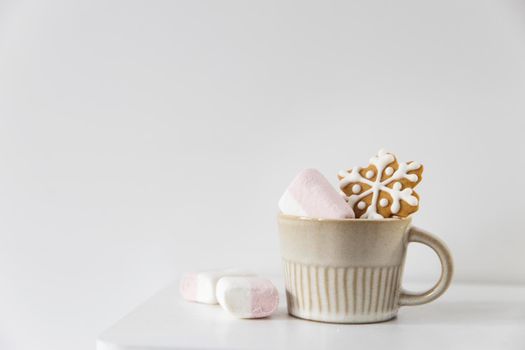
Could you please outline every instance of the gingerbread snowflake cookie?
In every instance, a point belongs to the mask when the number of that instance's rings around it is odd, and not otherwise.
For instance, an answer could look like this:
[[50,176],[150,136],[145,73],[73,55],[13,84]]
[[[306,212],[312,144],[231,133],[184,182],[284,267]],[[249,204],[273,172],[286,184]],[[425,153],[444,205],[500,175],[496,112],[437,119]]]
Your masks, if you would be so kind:
[[380,150],[377,156],[370,159],[370,164],[366,167],[356,167],[346,171],[342,171],[338,174],[340,189],[345,195],[346,200],[354,210],[356,218],[377,219],[395,217],[405,217],[418,210],[419,196],[413,189],[422,179],[423,166],[416,162],[399,163],[393,154]]

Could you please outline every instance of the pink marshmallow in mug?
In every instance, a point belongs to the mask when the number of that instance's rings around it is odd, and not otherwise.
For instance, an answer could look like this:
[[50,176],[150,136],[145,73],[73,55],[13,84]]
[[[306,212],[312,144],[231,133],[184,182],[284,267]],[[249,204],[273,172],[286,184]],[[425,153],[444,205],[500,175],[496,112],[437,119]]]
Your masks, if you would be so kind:
[[283,214],[307,217],[340,219],[341,218],[354,218],[354,213],[351,207],[337,191],[333,188],[325,177],[318,171],[314,169],[307,169],[302,171],[295,177],[282,196],[279,202],[279,208]]

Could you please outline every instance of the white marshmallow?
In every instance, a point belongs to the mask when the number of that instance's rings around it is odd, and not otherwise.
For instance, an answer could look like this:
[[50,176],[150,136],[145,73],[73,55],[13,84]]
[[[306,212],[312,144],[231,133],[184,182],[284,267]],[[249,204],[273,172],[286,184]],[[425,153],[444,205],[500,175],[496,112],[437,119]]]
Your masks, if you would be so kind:
[[257,275],[247,270],[235,269],[227,269],[225,270],[220,270],[186,274],[182,279],[179,286],[180,292],[184,299],[197,302],[211,304],[217,304],[218,302],[216,298],[216,286],[219,279],[226,276],[253,276]]
[[222,277],[217,284],[217,299],[222,307],[236,317],[241,318],[259,318],[266,317],[272,314],[277,308],[279,301],[278,291],[271,281],[267,279],[256,277]]

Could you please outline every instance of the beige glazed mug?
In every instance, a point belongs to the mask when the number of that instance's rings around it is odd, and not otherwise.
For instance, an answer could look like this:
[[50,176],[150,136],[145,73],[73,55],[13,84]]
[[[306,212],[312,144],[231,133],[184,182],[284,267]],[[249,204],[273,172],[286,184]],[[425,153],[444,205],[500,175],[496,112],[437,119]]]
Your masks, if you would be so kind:
[[[443,294],[450,284],[453,272],[453,266],[451,254],[444,243],[436,237],[410,225],[410,218],[373,220],[359,219],[317,219],[291,216],[280,214],[278,219],[288,311],[291,315],[308,320],[341,323],[364,323],[385,321],[395,317],[400,306],[428,303]],[[418,242],[427,245],[437,253],[441,263],[441,275],[439,281],[430,290],[420,293],[410,293],[403,290],[401,284],[407,245],[411,242]]]

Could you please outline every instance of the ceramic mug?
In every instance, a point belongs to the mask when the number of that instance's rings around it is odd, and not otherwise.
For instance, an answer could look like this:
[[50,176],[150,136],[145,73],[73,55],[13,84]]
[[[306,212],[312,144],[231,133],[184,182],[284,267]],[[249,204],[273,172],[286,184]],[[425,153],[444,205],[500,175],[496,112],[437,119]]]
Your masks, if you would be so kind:
[[[341,323],[364,323],[386,321],[396,316],[400,306],[424,304],[437,298],[444,293],[450,284],[453,272],[452,257],[445,244],[438,238],[420,229],[410,226],[411,218],[374,220],[362,219],[343,219],[339,220],[298,217],[280,214],[278,219],[288,311],[292,315],[300,318],[318,321]],[[410,241],[427,245],[437,253],[441,263],[441,278],[430,290],[420,293],[410,293],[403,290],[401,284],[407,245]]]

